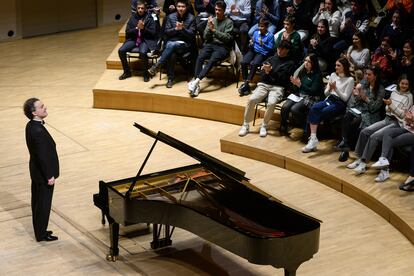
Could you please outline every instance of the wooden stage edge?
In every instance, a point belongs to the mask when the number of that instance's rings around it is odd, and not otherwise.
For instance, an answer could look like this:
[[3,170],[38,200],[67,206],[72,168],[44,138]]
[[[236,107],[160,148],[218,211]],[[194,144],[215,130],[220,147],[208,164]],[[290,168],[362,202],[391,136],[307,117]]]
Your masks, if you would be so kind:
[[228,139],[231,135],[220,139],[221,151],[223,152],[237,155],[271,164],[299,174],[307,177],[338,191],[359,202],[367,207],[382,217],[398,230],[414,245],[414,231],[413,226],[406,222],[397,212],[393,211],[392,207],[386,205],[376,198],[365,191],[360,189],[350,181],[344,180],[318,168],[318,166],[313,166],[292,158],[242,143],[235,142]]
[[241,124],[243,119],[244,108],[243,106],[202,99],[179,96],[140,92],[107,90],[101,89],[93,89],[93,108],[114,109],[134,111],[153,112],[192,117],[217,121],[234,124]]

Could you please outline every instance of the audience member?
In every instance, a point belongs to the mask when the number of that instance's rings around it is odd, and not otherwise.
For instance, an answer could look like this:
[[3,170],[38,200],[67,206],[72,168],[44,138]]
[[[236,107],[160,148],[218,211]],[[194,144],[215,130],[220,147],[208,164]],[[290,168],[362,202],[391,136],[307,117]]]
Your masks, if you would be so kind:
[[[176,12],[176,6],[175,8],[176,1],[174,0],[164,0],[163,9],[162,9],[166,16],[175,12]],[[194,9],[191,3],[192,2],[189,2],[187,8],[188,12],[192,14],[193,15],[195,15]]]
[[328,21],[325,19],[321,19],[317,25],[317,31],[315,35],[313,35],[309,42],[308,53],[314,53],[318,58],[319,66],[322,73],[329,71],[333,71],[331,69],[333,46],[334,42],[334,38],[330,34],[328,30]]
[[392,60],[391,54],[393,50],[391,46],[393,41],[388,37],[383,37],[380,45],[375,51],[371,58],[371,64],[377,66],[381,71],[380,78],[384,85],[388,85],[395,80],[394,70]]
[[[382,30],[381,35],[379,36],[381,41],[384,37],[389,37],[393,43],[396,48],[402,48],[403,41],[402,39],[404,36],[403,26],[401,24],[401,14],[399,10],[395,10],[391,18],[391,22],[388,22]],[[381,28],[376,29],[379,31],[380,29]],[[378,32],[377,35],[378,37]]]
[[215,12],[215,4],[216,0],[195,0],[195,9],[198,13],[196,17],[196,29],[202,39],[203,39],[204,30],[205,30],[207,25],[208,17],[213,16],[214,16]]
[[301,65],[290,79],[293,86],[292,93],[300,98],[293,97],[286,99],[281,109],[280,133],[283,135],[288,135],[288,126],[289,114],[292,113],[292,119],[291,124],[303,127],[305,126],[305,119],[310,107],[316,102],[320,101],[321,97],[323,96],[322,89],[322,78],[317,57],[315,54],[309,54],[304,60],[303,66]]
[[233,22],[233,35],[238,42],[240,50],[244,55],[248,49],[248,42],[249,40],[248,35],[249,27],[251,12],[251,5],[250,0],[223,0],[226,4],[226,9],[225,13]]
[[335,72],[330,75],[328,83],[325,90],[326,99],[313,105],[310,109],[308,116],[308,122],[310,126],[310,136],[307,145],[302,148],[302,152],[307,153],[316,150],[319,142],[317,138],[317,133],[318,125],[323,121],[329,118],[337,116],[345,112],[347,102],[352,92],[354,85],[354,80],[350,74],[350,62],[345,58],[340,58],[336,61],[335,68]]
[[131,77],[131,71],[128,64],[126,53],[131,52],[139,53],[140,58],[143,62],[144,78],[145,82],[149,81],[149,76],[147,72],[148,68],[148,60],[147,53],[156,49],[157,47],[157,26],[152,17],[147,11],[144,1],[137,1],[136,13],[132,14],[126,26],[126,40],[118,50],[118,54],[122,64],[123,70],[123,74],[118,78],[121,80]]
[[292,44],[291,49],[289,52],[290,57],[297,63],[301,62],[303,57],[303,46],[300,35],[299,34],[295,29],[295,18],[291,16],[287,15],[283,22],[284,26],[284,29],[283,29],[275,35],[275,43],[277,47],[281,42],[282,41],[288,41]]
[[342,20],[340,27],[340,32],[339,41],[333,46],[336,51],[338,55],[342,53],[351,45],[353,35],[356,31],[360,31],[362,33],[366,33],[368,30],[368,24],[369,22],[368,13],[366,13],[364,9],[363,0],[351,0],[351,10],[345,13]]
[[[159,8],[157,3],[156,0],[144,0],[144,3],[146,7],[148,13],[151,14],[159,15],[160,13],[160,8]],[[141,1],[139,0],[131,0],[131,13],[134,14],[138,11],[136,9],[138,1]],[[154,21],[156,20],[154,17]]]
[[342,15],[340,11],[337,8],[336,1],[334,0],[324,0],[326,1],[320,3],[320,7],[318,11],[312,20],[313,24],[318,25],[320,21],[320,20],[325,19],[328,23],[330,36],[334,38],[338,38],[339,36],[339,31],[341,23],[341,19]]
[[402,76],[399,81],[397,90],[392,92],[390,98],[384,98],[383,100],[386,105],[386,117],[382,120],[375,123],[367,127],[360,132],[355,150],[356,160],[350,164],[347,165],[347,168],[352,169],[358,174],[365,173],[367,164],[371,159],[375,151],[378,144],[382,141],[385,129],[404,125],[403,124],[405,112],[413,105],[413,97],[409,90],[409,81],[406,76]]
[[412,0],[388,0],[386,3],[385,7],[387,11],[393,11],[397,9],[401,10],[402,8],[406,14],[410,14],[412,10],[413,3]]
[[383,99],[385,91],[383,86],[380,81],[380,69],[375,66],[370,66],[365,70],[364,79],[354,88],[350,99],[348,102],[347,110],[342,120],[342,133],[341,131],[342,140],[334,147],[336,151],[341,151],[339,161],[343,162],[347,160],[349,156],[349,151],[355,144],[350,142],[358,137],[359,131],[381,120],[381,110],[383,106]]
[[268,31],[269,22],[265,19],[261,19],[259,22],[259,29],[255,31],[251,40],[250,45],[249,51],[243,56],[241,63],[241,67],[243,82],[238,91],[241,97],[242,96],[250,94],[250,87],[249,82],[252,80],[257,68],[262,65],[263,61],[267,59],[271,55],[274,53],[274,35]]
[[258,29],[258,25],[257,23],[259,22],[260,18],[264,18],[270,22],[268,30],[272,33],[276,33],[277,27],[280,19],[281,13],[280,8],[279,1],[267,0],[259,0],[256,5],[255,12],[255,19],[254,24],[250,29],[248,33],[249,36],[252,37],[254,32]]
[[284,96],[284,90],[289,84],[289,78],[292,74],[294,69],[295,63],[290,57],[289,52],[292,44],[288,41],[284,40],[278,45],[276,54],[265,61],[262,66],[261,71],[261,80],[257,85],[256,89],[253,92],[249,99],[245,110],[243,123],[238,136],[245,136],[249,131],[249,123],[252,122],[255,106],[266,98],[267,98],[267,107],[259,133],[260,137],[265,137],[267,134],[267,130],[269,122],[274,112],[275,105],[280,102],[281,102]]
[[[205,43],[199,54],[196,62],[194,78],[188,85],[188,89],[191,97],[197,97],[200,91],[200,82],[214,66],[218,62],[223,60],[228,56],[232,46],[233,40],[232,34],[233,30],[233,22],[225,16],[226,5],[224,1],[218,0],[215,5],[215,17],[209,17],[207,25],[204,34]],[[206,64],[203,63],[208,60]]]
[[405,74],[408,78],[411,83],[414,83],[414,42],[411,40],[407,40],[404,44],[402,51],[402,55],[399,59],[398,54],[398,53],[395,49],[391,54],[391,56],[395,67],[399,75]]
[[389,178],[389,169],[390,161],[392,157],[393,153],[393,148],[398,147],[414,145],[414,107],[411,107],[405,114],[403,125],[399,127],[390,128],[384,131],[381,154],[378,161],[372,165],[372,168],[381,170],[375,180],[377,182],[383,182]]
[[356,31],[353,36],[352,39],[352,44],[348,49],[346,54],[346,58],[347,58],[351,65],[352,70],[354,71],[359,69],[360,70],[364,69],[369,63],[370,61],[370,52],[368,48],[367,47],[365,38],[364,34],[358,31]]
[[296,0],[291,0],[287,3],[286,12],[286,16],[290,16],[295,18],[295,27],[300,36],[302,41],[307,40],[309,33],[309,29],[312,24],[311,21],[311,12],[312,8],[309,3],[312,1]]
[[188,12],[188,4],[187,0],[177,0],[176,5],[176,9],[177,11],[167,16],[164,33],[165,39],[165,45],[164,49],[158,61],[148,71],[150,75],[154,76],[160,69],[163,65],[167,63],[167,70],[168,80],[166,85],[167,89],[173,87],[174,77],[174,68],[176,61],[176,56],[191,51],[195,44],[195,19],[193,15]]

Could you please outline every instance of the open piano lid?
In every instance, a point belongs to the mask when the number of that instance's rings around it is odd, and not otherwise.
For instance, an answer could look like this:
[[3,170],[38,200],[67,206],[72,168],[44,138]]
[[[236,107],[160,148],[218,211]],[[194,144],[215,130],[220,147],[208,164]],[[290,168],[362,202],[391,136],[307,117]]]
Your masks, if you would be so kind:
[[248,181],[249,179],[245,177],[246,173],[234,167],[211,156],[201,151],[178,140],[160,131],[157,133],[137,123],[134,123],[134,126],[138,128],[141,132],[175,148],[201,162],[204,166],[208,168],[213,172],[219,175],[224,174],[238,181],[244,180]]

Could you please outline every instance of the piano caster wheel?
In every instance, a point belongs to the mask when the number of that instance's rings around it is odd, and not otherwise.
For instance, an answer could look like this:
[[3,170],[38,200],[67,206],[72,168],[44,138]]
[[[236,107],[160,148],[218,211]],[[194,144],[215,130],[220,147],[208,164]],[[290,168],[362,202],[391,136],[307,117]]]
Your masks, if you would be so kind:
[[115,262],[117,260],[117,256],[114,256],[109,254],[106,256],[106,260],[109,261]]

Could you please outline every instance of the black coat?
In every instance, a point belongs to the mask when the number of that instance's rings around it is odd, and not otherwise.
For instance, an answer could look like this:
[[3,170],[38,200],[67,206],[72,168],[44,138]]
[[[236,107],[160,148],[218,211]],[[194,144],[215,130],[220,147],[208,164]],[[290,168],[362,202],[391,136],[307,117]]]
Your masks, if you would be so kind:
[[126,40],[136,41],[138,32],[136,28],[137,24],[139,20],[144,20],[144,28],[142,33],[143,39],[148,46],[151,51],[157,49],[157,44],[159,32],[160,27],[158,22],[154,21],[153,16],[147,12],[141,18],[137,13],[132,15],[129,20],[126,27]]
[[271,72],[267,75],[263,70],[261,73],[261,82],[265,83],[265,84],[281,86],[287,88],[290,84],[290,76],[294,73],[295,65],[294,61],[287,57],[282,58],[276,55],[274,55],[266,60],[266,62],[270,63],[272,67]]
[[30,160],[29,165],[31,178],[33,182],[42,183],[47,183],[50,178],[59,178],[59,162],[55,142],[47,130],[43,125],[42,122],[32,120],[27,123],[25,133],[26,131],[26,142],[30,155]]
[[[177,11],[167,16],[164,35],[166,41],[182,41],[186,42],[188,46],[195,42],[195,18],[190,12],[186,12],[182,18],[178,15]],[[176,30],[176,22],[183,22],[184,26],[183,30]]]

